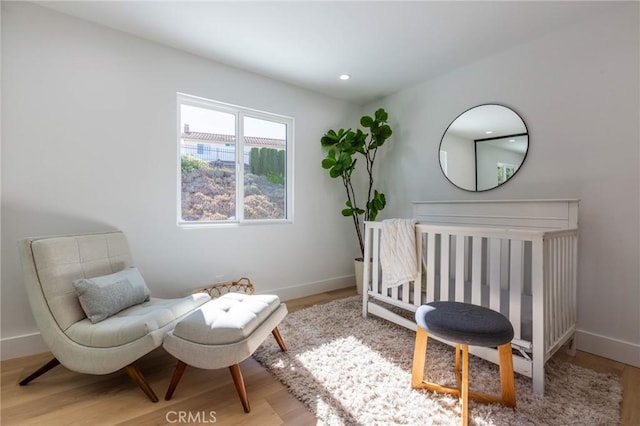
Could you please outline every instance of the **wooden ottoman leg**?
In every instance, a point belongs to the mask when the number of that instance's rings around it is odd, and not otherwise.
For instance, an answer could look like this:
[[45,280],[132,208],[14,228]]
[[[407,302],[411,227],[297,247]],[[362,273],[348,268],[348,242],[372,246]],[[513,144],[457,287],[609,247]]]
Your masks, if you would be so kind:
[[276,325],[272,331],[272,333],[279,346],[283,352],[287,351],[284,341]]
[[178,361],[171,380],[170,384],[168,388],[165,396],[165,400],[170,400],[186,368],[187,364],[182,361]]
[[250,408],[245,386],[239,364],[235,364],[229,367],[234,383],[242,404],[244,409],[245,413],[250,413]]

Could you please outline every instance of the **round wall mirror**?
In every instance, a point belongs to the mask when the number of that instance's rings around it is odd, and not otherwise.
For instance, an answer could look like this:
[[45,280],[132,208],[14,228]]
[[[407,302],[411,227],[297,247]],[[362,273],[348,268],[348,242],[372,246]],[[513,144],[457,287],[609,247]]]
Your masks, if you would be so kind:
[[515,175],[525,160],[529,143],[527,128],[522,118],[510,108],[496,104],[484,104],[469,109],[455,118],[445,131],[441,140],[439,152],[441,169],[448,180],[458,187],[468,191],[486,191],[502,185]]

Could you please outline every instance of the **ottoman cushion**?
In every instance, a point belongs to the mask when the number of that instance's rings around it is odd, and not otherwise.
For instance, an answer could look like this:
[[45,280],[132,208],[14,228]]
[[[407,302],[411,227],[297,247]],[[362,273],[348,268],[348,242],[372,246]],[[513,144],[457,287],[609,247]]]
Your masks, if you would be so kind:
[[265,321],[280,305],[280,301],[277,295],[248,295],[240,293],[228,293],[221,297],[206,303],[199,309],[189,315],[177,324],[173,333],[177,337],[192,342],[205,345],[221,345],[234,343],[245,339],[251,335],[257,327]]
[[466,344],[474,346],[493,347],[499,346],[509,342],[513,339],[514,333],[513,328],[509,320],[502,314],[485,307],[459,302],[440,301],[420,306],[416,312],[415,316],[417,324],[426,331],[436,336],[453,342]]

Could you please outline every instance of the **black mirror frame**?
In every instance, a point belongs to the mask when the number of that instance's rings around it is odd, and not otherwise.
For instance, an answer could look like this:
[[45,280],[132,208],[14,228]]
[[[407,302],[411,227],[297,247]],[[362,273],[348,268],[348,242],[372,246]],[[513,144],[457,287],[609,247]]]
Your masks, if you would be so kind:
[[[486,103],[482,104],[476,105],[467,109],[454,118],[449,124],[443,133],[439,146],[438,151],[439,164],[442,172],[445,177],[451,184],[460,189],[469,192],[486,192],[497,188],[505,184],[512,179],[518,172],[525,161],[529,150],[529,131],[525,121],[519,113],[514,109],[506,105],[495,103]],[[519,117],[523,124],[526,132],[512,135],[507,135],[496,137],[479,139],[475,140],[474,150],[475,162],[476,166],[475,171],[475,190],[463,188],[458,185],[451,180],[444,171],[440,155],[444,138],[452,124],[460,117],[469,111],[482,106],[499,106],[507,109],[511,111]],[[507,137],[524,136],[522,135],[527,135],[528,139],[527,144],[527,149],[517,170],[505,181],[493,187],[479,190],[478,188],[477,151],[477,143],[487,141],[506,138]]]

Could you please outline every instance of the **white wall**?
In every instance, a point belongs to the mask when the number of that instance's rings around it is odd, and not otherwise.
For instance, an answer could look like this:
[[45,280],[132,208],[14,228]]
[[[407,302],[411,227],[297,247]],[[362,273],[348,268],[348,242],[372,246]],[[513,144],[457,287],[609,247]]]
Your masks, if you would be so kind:
[[[580,198],[578,348],[640,367],[640,193],[640,133],[639,124],[640,4],[629,1],[602,16],[466,66],[408,89],[375,103],[388,109],[396,140],[379,160],[386,163],[379,176],[389,203],[383,217],[408,217],[412,215],[411,201],[461,199],[509,199]],[[526,161],[513,179],[495,190],[474,194],[456,188],[442,175],[438,162],[438,146],[444,130],[458,114],[474,105],[496,103],[512,107],[522,116],[529,130],[530,144]]]
[[[297,297],[353,284],[353,259],[359,251],[351,223],[339,214],[344,202],[340,183],[330,179],[319,163],[323,157],[319,139],[330,128],[350,126],[359,117],[360,107],[213,62],[25,3],[2,2],[2,262],[2,319],[3,359],[42,349],[21,281],[16,241],[27,236],[120,229],[127,234],[135,260],[156,296],[179,296],[194,288],[212,283],[218,274],[227,279],[250,276],[260,292],[276,292],[285,297]],[[293,224],[183,230],[177,227],[176,91],[280,114],[295,117],[295,195],[295,220]]]

